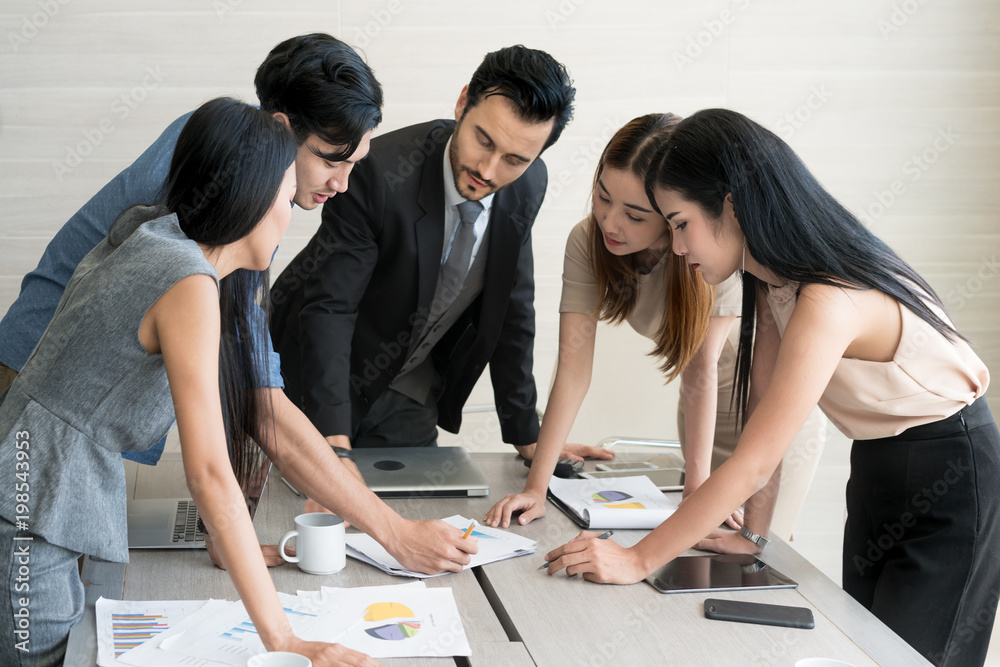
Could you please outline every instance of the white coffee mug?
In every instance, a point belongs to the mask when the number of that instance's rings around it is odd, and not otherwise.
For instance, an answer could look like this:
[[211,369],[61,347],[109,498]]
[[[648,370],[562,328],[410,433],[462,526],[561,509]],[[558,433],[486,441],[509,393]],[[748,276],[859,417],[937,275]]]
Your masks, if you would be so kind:
[[[343,519],[335,515],[326,513],[306,513],[295,517],[295,529],[286,533],[279,542],[279,552],[285,561],[297,564],[302,571],[312,574],[323,575],[336,573],[343,569],[346,563],[345,538],[345,528]],[[292,537],[296,538],[296,556],[288,556],[285,552],[285,545]]]
[[312,667],[312,663],[310,659],[302,655],[286,652],[271,652],[251,657],[247,663],[247,667]]

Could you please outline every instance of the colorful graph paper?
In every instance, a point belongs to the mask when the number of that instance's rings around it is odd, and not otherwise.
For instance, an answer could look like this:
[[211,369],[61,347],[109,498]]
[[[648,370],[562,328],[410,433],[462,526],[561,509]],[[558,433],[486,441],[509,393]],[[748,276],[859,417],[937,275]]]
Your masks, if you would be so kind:
[[112,621],[112,634],[114,646],[114,654],[116,658],[126,651],[135,647],[165,630],[169,627],[167,617],[159,614],[123,614],[113,613],[111,617]]

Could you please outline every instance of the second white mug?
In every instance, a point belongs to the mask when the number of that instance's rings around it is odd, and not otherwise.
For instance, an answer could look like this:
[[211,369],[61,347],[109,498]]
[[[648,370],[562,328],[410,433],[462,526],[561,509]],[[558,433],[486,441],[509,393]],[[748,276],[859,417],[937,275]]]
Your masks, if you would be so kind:
[[[346,563],[345,536],[345,528],[343,519],[335,515],[326,513],[306,513],[295,517],[295,529],[285,534],[279,542],[279,551],[283,559],[291,563],[296,563],[302,571],[312,574],[324,575],[336,573],[343,569]],[[285,552],[285,544],[294,537],[296,542],[296,556],[288,556]]]

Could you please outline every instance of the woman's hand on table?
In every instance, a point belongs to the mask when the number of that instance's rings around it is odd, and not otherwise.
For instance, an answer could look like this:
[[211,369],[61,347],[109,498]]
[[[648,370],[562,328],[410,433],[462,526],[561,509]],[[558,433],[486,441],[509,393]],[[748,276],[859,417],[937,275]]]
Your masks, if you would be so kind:
[[737,531],[720,528],[713,531],[693,547],[697,549],[726,554],[747,554],[756,555],[762,552],[762,548],[744,537]]
[[598,539],[598,533],[583,531],[571,541],[547,554],[545,558],[549,561],[548,574],[553,574],[564,568],[569,576],[580,574],[589,581],[612,584],[631,584],[641,581],[649,574],[641,562],[638,554],[634,549],[623,547],[610,539]]
[[536,518],[540,518],[546,514],[545,503],[545,497],[529,493],[521,493],[519,494],[508,494],[491,508],[484,518],[484,524],[493,527],[509,528],[513,512],[522,512],[517,522],[524,526]]
[[420,573],[433,574],[447,571],[458,572],[472,560],[470,554],[478,553],[478,539],[474,537],[463,538],[463,531],[438,520],[401,520],[397,526],[391,541],[382,545],[406,568]]

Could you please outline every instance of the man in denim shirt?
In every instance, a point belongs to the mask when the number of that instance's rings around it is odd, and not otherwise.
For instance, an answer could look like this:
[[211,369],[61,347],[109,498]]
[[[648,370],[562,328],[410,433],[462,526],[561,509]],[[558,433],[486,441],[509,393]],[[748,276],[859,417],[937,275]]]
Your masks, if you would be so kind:
[[[347,188],[349,175],[355,161],[366,154],[371,131],[381,120],[382,90],[370,69],[350,46],[328,35],[314,34],[289,39],[275,47],[260,67],[254,80],[261,107],[291,127],[300,145],[296,158],[297,191],[294,202],[309,211]],[[10,385],[29,357],[52,318],[67,283],[82,258],[101,241],[122,211],[135,204],[151,204],[159,200],[177,139],[191,113],[176,119],[134,163],[125,169],[85,204],[60,230],[47,247],[36,269],[24,277],[18,297],[0,323],[0,393]],[[144,452],[127,452],[124,457],[153,466],[163,451],[164,441]],[[278,356],[272,348],[269,371],[269,386],[283,388]]]

